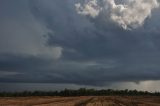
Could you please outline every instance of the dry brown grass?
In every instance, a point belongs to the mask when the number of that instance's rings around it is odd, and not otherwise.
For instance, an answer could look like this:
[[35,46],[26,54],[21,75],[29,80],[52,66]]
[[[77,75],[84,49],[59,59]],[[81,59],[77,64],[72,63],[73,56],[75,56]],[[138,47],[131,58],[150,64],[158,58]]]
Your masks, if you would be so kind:
[[8,97],[4,98],[0,98],[0,106],[160,106],[160,97],[156,97],[150,96],[146,97],[144,96],[136,96],[132,97],[128,96],[115,96],[91,97],[87,97],[83,96],[81,97],[20,97],[10,98]]

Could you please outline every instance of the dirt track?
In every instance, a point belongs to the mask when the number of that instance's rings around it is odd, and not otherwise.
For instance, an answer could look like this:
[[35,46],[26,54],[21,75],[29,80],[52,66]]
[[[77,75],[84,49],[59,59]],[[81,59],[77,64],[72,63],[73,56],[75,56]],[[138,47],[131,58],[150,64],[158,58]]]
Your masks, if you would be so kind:
[[0,98],[0,106],[160,106],[160,97],[142,97],[134,96],[136,97],[120,96],[106,96],[104,97],[26,97],[8,98]]

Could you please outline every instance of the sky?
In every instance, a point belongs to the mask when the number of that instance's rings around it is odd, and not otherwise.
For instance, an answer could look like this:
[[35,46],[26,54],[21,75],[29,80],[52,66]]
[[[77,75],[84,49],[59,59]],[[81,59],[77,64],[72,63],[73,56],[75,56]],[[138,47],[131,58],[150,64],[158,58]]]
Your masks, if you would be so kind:
[[77,89],[81,87],[101,89],[113,88],[114,89],[133,89],[153,91],[160,91],[160,10],[160,0],[0,0],[0,91],[25,90],[58,90],[66,88],[70,88]]

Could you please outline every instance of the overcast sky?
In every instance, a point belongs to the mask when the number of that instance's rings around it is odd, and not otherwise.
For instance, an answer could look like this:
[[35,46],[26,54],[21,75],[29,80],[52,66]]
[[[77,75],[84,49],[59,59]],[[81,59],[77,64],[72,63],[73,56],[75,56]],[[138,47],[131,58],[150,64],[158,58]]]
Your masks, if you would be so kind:
[[[15,89],[19,88],[19,90],[38,89],[36,88],[45,89],[47,88],[54,89],[88,87],[99,88],[131,89],[150,90],[154,91],[160,89],[160,8],[160,4],[158,0],[0,0],[0,85],[3,86],[0,90],[5,90],[10,88],[10,86],[15,86]],[[38,83],[37,87],[33,86],[32,83]],[[42,87],[45,83],[46,88]],[[27,83],[30,84],[27,88]]]

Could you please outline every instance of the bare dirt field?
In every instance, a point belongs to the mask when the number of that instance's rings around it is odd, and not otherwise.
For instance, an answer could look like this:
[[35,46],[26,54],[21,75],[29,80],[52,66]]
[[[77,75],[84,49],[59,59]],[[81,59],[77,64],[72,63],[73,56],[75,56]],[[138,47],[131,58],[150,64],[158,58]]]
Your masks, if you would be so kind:
[[103,96],[95,97],[90,96],[90,97],[83,96],[81,97],[14,97],[16,98],[12,97],[0,98],[0,106],[160,106],[160,97],[144,96],[132,96],[134,97],[126,96]]

